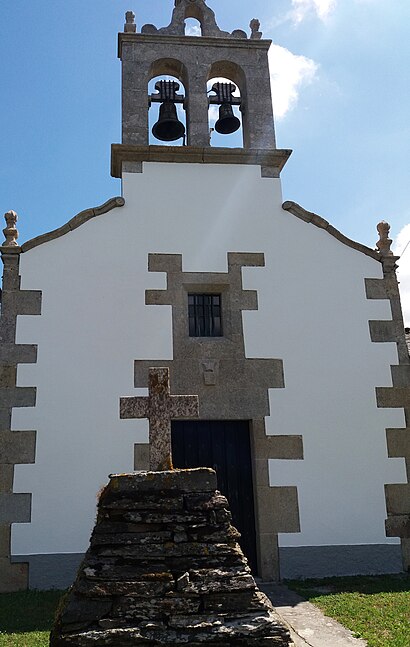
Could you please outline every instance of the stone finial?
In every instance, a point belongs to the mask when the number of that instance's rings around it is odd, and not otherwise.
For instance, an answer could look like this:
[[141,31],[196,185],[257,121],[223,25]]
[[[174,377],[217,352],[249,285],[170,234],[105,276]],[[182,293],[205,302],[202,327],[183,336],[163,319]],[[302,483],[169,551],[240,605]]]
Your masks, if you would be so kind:
[[127,33],[136,33],[135,13],[131,11],[127,11],[125,15],[126,22],[125,23],[124,28],[124,32]]
[[250,23],[251,33],[251,39],[261,39],[262,37],[262,33],[260,30],[260,23],[259,19],[253,18]]
[[11,210],[4,215],[6,222],[6,228],[2,230],[6,240],[3,244],[3,247],[14,247],[18,246],[17,240],[18,236],[18,231],[16,227],[16,223],[18,219],[17,213]]
[[380,221],[377,226],[377,230],[379,234],[379,239],[376,244],[376,246],[381,256],[392,256],[394,255],[391,249],[392,239],[389,238],[390,224],[385,221]]

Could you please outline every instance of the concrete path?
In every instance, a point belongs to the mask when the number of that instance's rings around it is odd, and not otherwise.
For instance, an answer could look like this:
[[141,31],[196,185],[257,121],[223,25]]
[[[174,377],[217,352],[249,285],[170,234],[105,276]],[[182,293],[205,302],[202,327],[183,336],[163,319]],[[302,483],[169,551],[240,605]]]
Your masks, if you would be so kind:
[[278,614],[291,629],[291,634],[295,647],[366,647],[368,642],[353,637],[352,633],[334,620],[327,617],[316,607],[283,585],[271,583],[258,582],[258,586],[270,599]]

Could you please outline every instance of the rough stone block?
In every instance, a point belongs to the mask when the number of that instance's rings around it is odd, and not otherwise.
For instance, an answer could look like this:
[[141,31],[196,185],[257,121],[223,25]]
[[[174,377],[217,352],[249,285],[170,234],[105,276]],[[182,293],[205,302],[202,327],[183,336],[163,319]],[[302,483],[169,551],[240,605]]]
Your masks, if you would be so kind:
[[150,253],[148,256],[148,270],[151,272],[174,272],[178,273],[182,272],[182,254],[156,254]]
[[0,582],[0,593],[11,593],[26,590],[28,586],[28,565],[25,563],[10,563],[8,558],[0,558],[0,571],[1,575]]
[[375,320],[373,321],[369,321],[370,337],[373,342],[397,342],[396,329],[396,325],[394,321],[386,320]]
[[376,387],[376,392],[377,406],[381,408],[393,408],[410,407],[410,387]]
[[393,386],[398,387],[410,387],[410,364],[402,364],[398,365],[391,366],[391,370],[392,376]]
[[410,428],[395,428],[386,430],[387,438],[388,454],[390,458],[402,457],[409,458],[410,456]]
[[9,558],[10,554],[11,546],[11,526],[7,524],[0,524],[0,558]]
[[134,469],[137,471],[149,471],[149,446],[148,442],[143,444],[134,444]]
[[36,387],[16,387],[4,388],[0,388],[0,408],[17,407],[34,407],[36,400]]
[[387,510],[389,515],[410,515],[410,483],[405,484],[389,484],[385,485],[386,502]]
[[254,438],[254,453],[256,458],[295,460],[303,460],[304,456],[303,451],[303,440],[302,436],[297,436],[285,435],[281,436],[263,435],[258,433]]
[[0,432],[0,464],[27,464],[34,463],[35,459],[35,454],[36,432],[32,431],[25,431],[21,432],[12,432],[8,433],[4,432]]
[[410,514],[405,515],[395,515],[389,516],[385,523],[386,529],[386,535],[389,537],[397,537],[410,539]]
[[37,360],[37,345],[1,343],[0,348],[0,362],[3,363],[15,364],[20,363],[35,363]]
[[169,305],[171,300],[168,290],[145,290],[145,305]]
[[384,279],[366,278],[365,283],[366,295],[367,299],[387,299],[388,297],[386,289],[386,283]]
[[41,303],[42,295],[41,291],[27,291],[23,290],[16,293],[17,295],[16,311],[18,315],[41,315]]
[[277,581],[280,579],[279,566],[279,554],[277,534],[266,533],[259,535],[260,552],[259,555],[259,563],[260,573],[263,581]]
[[0,524],[17,523],[29,523],[31,520],[31,494],[11,493],[2,493],[0,496]]
[[265,258],[264,253],[256,253],[234,252],[228,252],[228,266],[229,268],[237,266],[244,267],[265,267]]
[[0,493],[11,493],[13,488],[14,472],[14,465],[10,464],[0,464]]
[[300,524],[297,487],[288,486],[290,487],[276,487],[258,488],[257,494],[258,498],[257,504],[258,506],[259,528],[260,534],[289,533],[300,532]]
[[4,364],[0,366],[0,388],[9,387],[14,387],[16,383],[17,367],[14,365],[10,365]]

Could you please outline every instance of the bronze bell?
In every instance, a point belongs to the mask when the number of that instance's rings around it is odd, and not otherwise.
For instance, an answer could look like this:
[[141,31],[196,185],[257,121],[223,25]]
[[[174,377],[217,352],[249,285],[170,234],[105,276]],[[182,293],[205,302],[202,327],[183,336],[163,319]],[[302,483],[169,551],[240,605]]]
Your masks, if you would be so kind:
[[241,124],[239,118],[234,115],[231,103],[222,103],[219,109],[219,118],[215,125],[215,129],[218,133],[223,134],[230,134],[236,132],[240,128]]
[[185,135],[185,128],[178,118],[175,103],[169,100],[165,100],[160,106],[159,119],[152,128],[152,132],[155,138],[162,141],[176,141]]

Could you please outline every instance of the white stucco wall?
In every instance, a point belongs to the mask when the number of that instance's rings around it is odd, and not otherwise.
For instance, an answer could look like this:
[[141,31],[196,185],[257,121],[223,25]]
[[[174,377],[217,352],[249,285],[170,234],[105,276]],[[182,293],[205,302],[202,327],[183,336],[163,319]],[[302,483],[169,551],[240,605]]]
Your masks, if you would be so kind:
[[148,253],[183,253],[183,271],[227,271],[227,251],[265,252],[266,268],[245,268],[244,287],[258,290],[259,311],[243,313],[247,357],[282,358],[287,388],[270,391],[271,415],[267,422],[269,434],[304,434],[305,461],[270,461],[271,485],[298,485],[302,533],[281,536],[281,546],[296,546],[398,542],[384,537],[384,483],[405,482],[404,460],[387,458],[385,427],[404,427],[403,411],[376,409],[375,386],[391,386],[390,365],[398,362],[394,344],[370,342],[368,319],[390,319],[389,302],[365,300],[364,277],[381,277],[380,263],[336,241],[329,234],[281,210],[280,180],[261,179],[259,167],[164,164],[145,164],[143,174],[126,174],[123,183],[125,206],[89,222],[69,234],[21,255],[22,288],[43,291],[42,316],[18,318],[18,343],[38,343],[38,363],[18,366],[18,386],[37,386],[37,407],[13,410],[13,430],[37,429],[36,465],[16,466],[15,491],[33,493],[32,523],[13,525],[13,554],[84,552],[95,517],[96,494],[111,472],[133,470],[133,443],[147,441],[146,421],[119,421],[118,404],[120,396],[133,395],[133,359],[172,359],[171,307],[144,305],[144,289],[165,287],[165,275],[147,272]]

